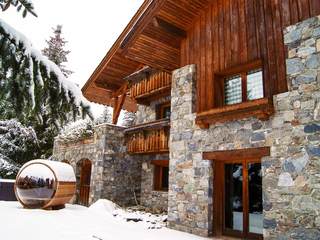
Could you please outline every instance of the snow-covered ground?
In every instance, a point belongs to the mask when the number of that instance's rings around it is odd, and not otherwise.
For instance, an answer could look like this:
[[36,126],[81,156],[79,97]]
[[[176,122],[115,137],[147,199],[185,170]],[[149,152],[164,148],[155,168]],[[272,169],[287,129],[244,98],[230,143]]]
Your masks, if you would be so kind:
[[[176,231],[163,227],[163,221],[166,216],[156,216],[139,212],[133,213],[129,213],[122,209],[118,209],[115,205],[106,200],[100,200],[89,208],[76,205],[67,205],[65,209],[57,211],[33,210],[25,209],[17,202],[6,202],[0,201],[0,239],[9,240],[82,240],[125,240],[129,239],[136,240],[195,240],[206,240],[197,236]],[[135,221],[128,221],[128,219],[135,219]],[[136,222],[136,219],[141,219],[141,221]]]

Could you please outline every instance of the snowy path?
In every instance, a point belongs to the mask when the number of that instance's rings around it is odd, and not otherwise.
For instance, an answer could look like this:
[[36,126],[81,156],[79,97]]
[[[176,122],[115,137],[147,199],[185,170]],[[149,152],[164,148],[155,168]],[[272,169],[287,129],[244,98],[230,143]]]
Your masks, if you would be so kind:
[[97,209],[90,209],[76,205],[68,205],[65,209],[58,211],[33,210],[23,209],[21,205],[17,202],[0,202],[0,239],[7,240],[72,240],[125,240],[129,239],[136,240],[188,240],[203,240],[208,239],[164,228],[155,230],[149,229],[142,223],[127,222],[122,219],[116,218],[106,211]]

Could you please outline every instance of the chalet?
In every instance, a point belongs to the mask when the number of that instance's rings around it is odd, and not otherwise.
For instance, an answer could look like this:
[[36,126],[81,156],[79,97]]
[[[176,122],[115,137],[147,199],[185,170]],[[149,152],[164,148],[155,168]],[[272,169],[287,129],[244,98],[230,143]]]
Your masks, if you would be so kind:
[[124,205],[139,203],[150,208],[168,210],[168,227],[203,236],[228,236],[245,239],[320,239],[320,18],[320,0],[146,0],[124,30],[82,89],[84,95],[88,100],[113,107],[113,124],[117,123],[121,109],[137,113],[135,126],[125,128],[109,125],[96,126],[94,137],[78,143],[64,144],[55,143],[54,154],[57,159],[70,161],[78,169],[80,202],[87,204],[99,198],[108,198]]

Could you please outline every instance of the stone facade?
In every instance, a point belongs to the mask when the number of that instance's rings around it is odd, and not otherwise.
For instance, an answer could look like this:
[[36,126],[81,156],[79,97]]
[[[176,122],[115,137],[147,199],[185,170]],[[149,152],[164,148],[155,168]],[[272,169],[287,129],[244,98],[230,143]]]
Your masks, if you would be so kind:
[[92,203],[101,198],[106,198],[114,201],[121,205],[132,205],[136,203],[135,198],[139,201],[141,184],[141,162],[137,159],[135,159],[127,154],[124,139],[124,128],[106,124],[95,126],[93,138],[78,142],[69,144],[61,144],[55,140],[53,155],[53,158],[60,161],[67,160],[74,168],[78,179],[80,174],[79,164],[81,160],[87,159],[91,161],[92,166],[89,203]]
[[176,70],[173,74],[171,98],[172,113],[171,117],[170,156],[170,177],[168,219],[170,228],[181,230],[204,236],[211,235],[213,223],[213,197],[215,193],[213,183],[213,168],[210,162],[202,158],[202,153],[209,151],[242,149],[268,146],[271,150],[271,156],[262,158],[264,214],[264,239],[319,239],[320,235],[319,226],[320,200],[319,196],[320,178],[320,123],[319,119],[320,91],[320,18],[313,18],[286,29],[285,34],[285,41],[289,49],[287,67],[289,91],[273,97],[275,113],[268,121],[261,121],[255,118],[232,121],[211,125],[209,129],[201,129],[195,124],[196,78],[196,67],[192,65]]
[[[137,202],[155,212],[166,212],[168,205],[168,192],[154,190],[154,167],[151,163],[152,160],[162,160],[169,159],[168,154],[152,155],[129,155],[126,150],[124,128],[106,124],[102,124],[94,127],[94,137],[77,142],[68,144],[62,144],[55,140],[53,157],[60,161],[66,160],[74,167],[79,184],[80,176],[80,161],[88,158],[92,163],[91,186],[89,203],[92,203],[101,198],[106,198],[111,200],[120,205],[135,205],[137,199]],[[156,108],[158,104],[164,103],[170,101],[170,97],[166,97],[153,102],[148,106],[144,106],[140,105],[137,113],[136,124],[146,123],[156,120]],[[79,196],[79,186],[78,193],[76,198]],[[78,200],[74,199],[74,203]]]
[[157,105],[168,102],[170,102],[171,97],[164,97],[150,103],[150,105],[138,105],[138,110],[136,114],[136,120],[135,124],[141,124],[151,122],[156,120],[156,111]]
[[160,211],[163,212],[167,212],[168,206],[168,192],[164,191],[155,191],[154,188],[154,169],[155,165],[151,164],[151,160],[158,160],[169,159],[169,156],[166,154],[162,154],[160,155],[138,157],[143,160],[142,161],[142,165],[141,186],[141,205],[145,206],[151,209],[151,211],[156,212]]
[[[139,159],[142,163],[141,184],[141,205],[145,206],[149,208],[154,212],[163,211],[167,212],[168,206],[168,192],[162,191],[154,191],[154,165],[150,163],[153,160],[168,160],[170,155],[166,154],[150,155],[145,155],[141,156],[139,155],[135,156],[135,159]],[[156,120],[157,105],[170,101],[170,97],[165,97],[152,102],[149,106],[139,105],[138,110],[136,114],[137,118],[136,119],[136,124],[148,123]]]
[[[141,204],[155,210],[168,210],[168,226],[175,229],[209,237],[213,231],[213,198],[216,190],[213,183],[214,173],[214,162],[203,159],[203,152],[244,149],[262,147],[270,147],[271,155],[261,159],[262,171],[264,226],[264,239],[320,239],[320,85],[320,16],[286,28],[284,40],[288,48],[287,70],[288,92],[272,96],[275,112],[267,122],[252,118],[213,124],[207,129],[201,129],[195,124],[196,81],[197,69],[195,65],[186,66],[173,72],[171,98],[166,98],[153,102],[148,106],[138,106],[136,125],[156,120],[156,105],[171,100],[170,154],[157,155],[129,156],[126,152],[123,128],[107,125],[96,126],[93,141],[66,146],[55,144],[54,155],[58,160],[69,160],[75,168],[80,159],[89,159],[93,162],[92,179],[91,202],[101,198],[107,198],[124,205],[134,204],[134,194]],[[153,183],[154,167],[151,163],[152,160],[163,160],[169,158],[169,192],[154,191]]]

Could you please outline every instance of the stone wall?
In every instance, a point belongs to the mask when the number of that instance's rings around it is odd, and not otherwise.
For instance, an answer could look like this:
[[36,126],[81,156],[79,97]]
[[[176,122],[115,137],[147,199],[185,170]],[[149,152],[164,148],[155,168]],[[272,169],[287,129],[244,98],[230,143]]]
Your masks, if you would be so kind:
[[168,102],[170,101],[170,97],[164,97],[150,103],[150,105],[138,105],[138,109],[136,115],[136,120],[135,124],[139,124],[151,122],[156,120],[156,106],[162,103]]
[[92,203],[101,198],[106,198],[114,201],[121,205],[131,205],[135,204],[135,197],[139,200],[141,176],[141,162],[138,160],[133,158],[126,154],[126,150],[123,132],[124,128],[106,124],[95,126],[93,138],[69,144],[61,144],[55,140],[53,155],[54,159],[61,161],[66,160],[74,167],[76,173],[80,174],[79,163],[82,160],[87,159],[91,161],[92,165],[90,196],[89,203]]
[[171,120],[170,153],[169,220],[169,227],[180,230],[204,236],[210,235],[212,231],[213,219],[213,211],[212,207],[214,190],[213,182],[213,168],[209,161],[202,159],[202,153],[208,151],[241,149],[270,146],[271,150],[271,156],[262,159],[264,212],[264,239],[319,239],[320,233],[320,220],[319,216],[320,208],[320,124],[319,119],[320,93],[319,89],[320,81],[320,18],[314,18],[287,29],[285,33],[285,41],[289,48],[289,57],[287,65],[289,92],[274,96],[275,113],[267,122],[252,118],[211,125],[209,129],[201,129],[195,124],[196,76],[196,68],[193,64],[177,70],[173,73],[171,102],[172,112]]
[[195,65],[190,65],[173,72],[171,99],[171,123],[169,147],[170,147],[169,178],[169,191],[168,214],[169,227],[179,230],[189,232],[203,236],[207,236],[211,233],[212,227],[212,168],[210,162],[202,159],[202,148],[201,143],[206,136],[206,132],[199,129],[195,124],[195,117],[194,108],[196,92],[196,69]]
[[[156,212],[161,211],[167,211],[168,207],[168,192],[160,191],[154,191],[154,165],[150,164],[152,160],[164,160],[169,159],[168,154],[161,154],[159,155],[143,155],[134,156],[134,158],[142,162],[141,185],[141,205],[148,207],[152,211]],[[170,97],[165,97],[152,102],[149,106],[141,105],[138,106],[138,110],[136,114],[137,118],[136,119],[136,124],[146,123],[151,122],[156,120],[156,109],[157,105],[170,101]]]
[[151,160],[162,160],[169,159],[169,158],[168,154],[160,154],[162,155],[147,156],[137,157],[141,159],[142,159],[143,163],[142,163],[141,186],[141,205],[148,207],[153,212],[167,212],[168,208],[168,192],[164,191],[155,191],[154,188],[154,166],[155,165],[151,164]]
[[105,139],[103,169],[103,187],[101,197],[113,201],[122,206],[135,205],[140,202],[141,182],[141,161],[140,161],[127,154],[124,135],[123,128],[107,125]]
[[81,162],[86,159],[90,160],[92,164],[91,183],[89,203],[92,203],[100,198],[103,185],[102,173],[103,171],[103,152],[97,148],[97,145],[104,146],[103,130],[100,126],[94,136],[94,137],[76,142],[68,143],[70,144],[61,143],[57,141],[54,142],[53,155],[53,159],[60,161],[66,161],[72,165],[76,174],[77,178],[77,191],[76,198],[73,199],[73,202],[77,202],[79,195],[79,189],[80,171],[79,166]]

